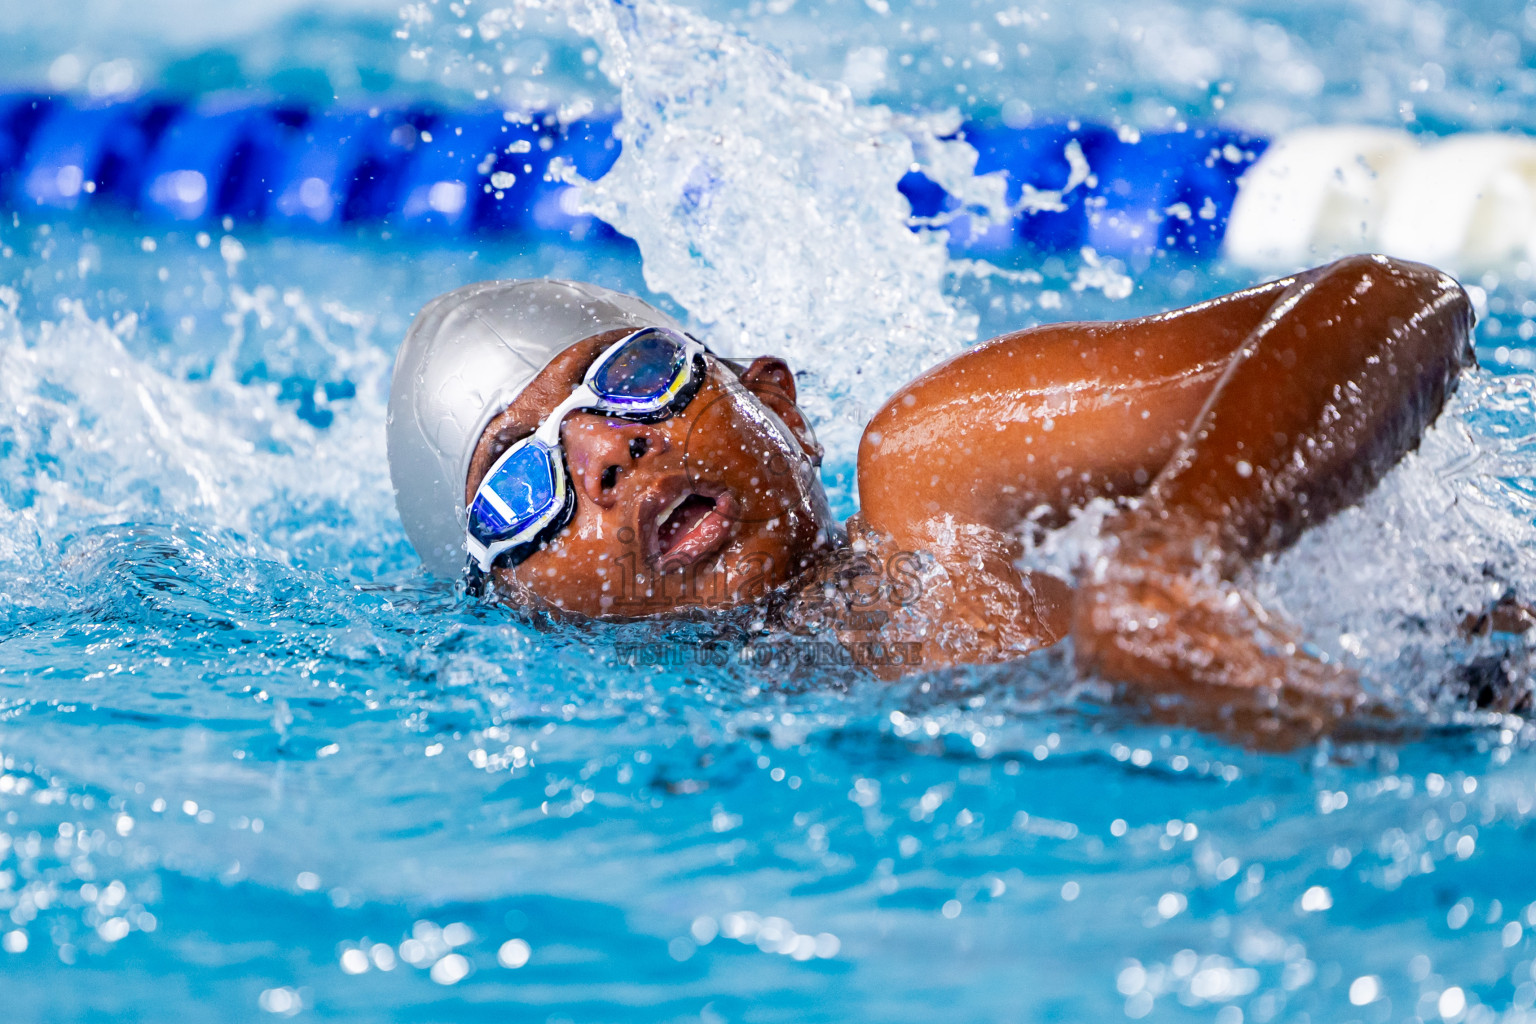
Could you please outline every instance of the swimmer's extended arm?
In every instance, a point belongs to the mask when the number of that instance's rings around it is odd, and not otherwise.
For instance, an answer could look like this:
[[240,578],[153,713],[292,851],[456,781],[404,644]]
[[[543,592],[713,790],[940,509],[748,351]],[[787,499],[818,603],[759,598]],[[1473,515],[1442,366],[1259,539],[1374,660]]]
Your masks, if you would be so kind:
[[1461,368],[1472,363],[1470,302],[1455,281],[1429,267],[1378,257],[1352,257],[1305,276],[1288,288],[1235,356],[1194,425],[1137,507],[1122,512],[1105,524],[1113,546],[1078,591],[1073,632],[1080,667],[1102,675],[1199,693],[1211,703],[1243,707],[1275,729],[1315,734],[1362,708],[1365,698],[1346,671],[1304,653],[1299,637],[1242,594],[1230,581],[1253,559],[1281,550],[1309,527],[1361,499],[1404,454],[1416,448],[1423,431],[1438,416]]
[[1050,575],[1021,573],[1015,565],[1022,551],[1014,533],[1026,517],[1054,526],[1092,497],[1141,494],[1183,439],[1237,350],[1295,279],[1288,278],[1170,313],[1118,323],[1067,323],[1002,336],[938,365],[902,389],[871,420],[861,442],[858,464],[861,511],[851,533],[878,539],[884,551],[930,552],[938,564],[918,596],[882,610],[893,618],[889,632],[924,640],[928,664],[999,660],[1064,639],[1072,625],[1071,587]]
[[[1353,257],[1284,281],[1159,318],[1096,329],[1078,325],[1011,336],[954,360],[910,386],[877,416],[860,454],[861,491],[869,524],[899,544],[924,545],[959,575],[976,562],[946,552],[946,524],[1005,535],[1036,502],[1058,513],[1088,496],[1143,491],[1141,501],[1105,524],[1109,547],[1072,600],[1066,619],[1039,623],[1042,635],[1071,631],[1083,670],[1193,698],[1217,716],[1267,722],[1282,734],[1313,734],[1355,710],[1361,699],[1348,674],[1307,655],[1292,632],[1249,599],[1231,581],[1252,559],[1283,548],[1304,529],[1363,496],[1417,440],[1438,413],[1459,369],[1470,362],[1471,308],[1459,286],[1432,268],[1375,257]],[[1059,396],[1050,434],[1066,429],[1069,451],[1038,471],[1045,449],[1027,434],[1018,453],[1020,424],[1044,425],[1036,409],[1041,396]],[[972,467],[983,487],[954,486],[948,507],[940,484],[926,481],[918,447],[926,439],[929,450],[951,446],[945,469]],[[1137,425],[1162,415],[1179,431],[1171,443]],[[1022,412],[1010,415],[1000,381],[1020,384]],[[1029,357],[1020,346],[1033,335],[1053,354]],[[1230,343],[1229,356],[1214,374],[1206,362]],[[1021,603],[1038,589],[1019,576]],[[997,657],[979,645],[965,661]],[[1175,354],[1159,362],[1154,340]],[[988,431],[1006,435],[1010,443],[988,443]],[[1009,370],[1007,354],[1018,355],[1024,369]],[[981,415],[1002,408],[1001,425]]]
[[1295,278],[1288,278],[1177,311],[1118,323],[1067,323],[1026,330],[994,339],[929,370],[898,392],[871,420],[860,444],[858,470],[862,513],[870,526],[904,543],[928,539],[948,520],[1011,532],[1032,512],[1056,523],[1093,496],[1129,496],[1143,491],[1182,440],[1235,353]]

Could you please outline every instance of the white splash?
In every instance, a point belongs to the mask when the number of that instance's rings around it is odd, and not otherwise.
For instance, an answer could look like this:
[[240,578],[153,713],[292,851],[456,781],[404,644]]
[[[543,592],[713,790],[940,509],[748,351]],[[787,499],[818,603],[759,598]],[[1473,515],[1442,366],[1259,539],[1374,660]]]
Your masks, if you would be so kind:
[[[237,382],[224,366],[203,380],[173,376],[153,367],[128,350],[137,321],[125,316],[115,329],[87,317],[75,306],[56,321],[24,323],[11,312],[0,311],[0,545],[8,593],[45,601],[51,566],[68,545],[105,527],[149,523],[216,532],[247,556],[370,574],[390,540],[397,540],[384,449],[382,390],[387,385],[388,355],[368,345],[350,351],[349,373],[359,382],[357,400],[325,430],[314,428],[278,399],[277,384]],[[236,294],[231,347],[238,346],[245,315],[260,316],[263,295]],[[299,301],[298,321],[320,316]]]
[[845,84],[816,82],[795,72],[782,57],[737,32],[681,7],[653,0],[619,3],[590,0],[529,0],[479,16],[499,26],[519,24],[528,13],[562,12],[573,28],[600,45],[600,69],[619,90],[622,155],[606,176],[582,185],[582,206],[639,242],[647,285],[676,298],[716,346],[732,354],[782,354],[802,373],[809,407],[835,457],[850,458],[860,427],[891,392],[922,369],[975,339],[976,318],[956,307],[945,292],[950,266],[942,234],[909,230],[910,208],[896,185],[920,157],[935,166],[974,208],[1007,216],[1001,179],[973,177],[975,152],[962,143],[940,141],[936,134],[954,126],[895,115],[885,107],[859,104]]
[[1473,370],[1464,375],[1457,394],[1416,451],[1359,505],[1309,533],[1260,575],[1261,594],[1296,618],[1316,642],[1410,692],[1433,688],[1451,665],[1488,651],[1464,640],[1458,628],[1466,617],[1479,614],[1508,592],[1529,603],[1536,594],[1536,562],[1529,554],[1536,542],[1536,379],[1527,374],[1499,377]]

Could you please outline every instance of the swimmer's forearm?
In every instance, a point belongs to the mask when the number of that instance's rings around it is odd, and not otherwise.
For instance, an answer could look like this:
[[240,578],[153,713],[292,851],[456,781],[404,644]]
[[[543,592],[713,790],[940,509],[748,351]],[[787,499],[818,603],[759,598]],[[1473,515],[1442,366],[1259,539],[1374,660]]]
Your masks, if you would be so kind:
[[1221,544],[1238,562],[1283,549],[1305,530],[1361,499],[1402,456],[1417,447],[1423,432],[1437,417],[1462,368],[1473,363],[1471,303],[1457,282],[1432,267],[1378,256],[1354,256],[1304,274],[1234,358],[1191,434],[1148,493],[1146,507],[1157,516],[1217,525]]
[[1182,567],[1171,569],[1154,561],[1109,560],[1077,593],[1071,632],[1079,673],[1129,685],[1152,710],[1186,723],[1195,723],[1262,746],[1291,747],[1331,733],[1366,711],[1366,697],[1352,671],[1308,654],[1298,634],[1234,585]]

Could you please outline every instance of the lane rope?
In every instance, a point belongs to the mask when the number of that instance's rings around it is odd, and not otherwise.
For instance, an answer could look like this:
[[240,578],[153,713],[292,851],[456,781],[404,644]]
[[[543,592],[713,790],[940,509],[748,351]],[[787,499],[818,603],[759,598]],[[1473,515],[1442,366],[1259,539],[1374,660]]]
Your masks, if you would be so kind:
[[[1308,127],[1273,140],[1214,125],[1144,133],[1070,121],[1021,127],[967,122],[958,134],[978,150],[977,172],[1005,175],[1012,222],[987,223],[916,169],[900,182],[918,227],[944,227],[957,254],[984,256],[1024,249],[1048,253],[1081,249],[1139,264],[1170,255],[1192,261],[1223,257],[1244,266],[1281,269],[1345,251],[1375,250],[1463,269],[1508,264],[1536,253],[1536,140],[1516,134],[1469,133],[1438,139],[1367,126]],[[552,113],[521,114],[489,109],[450,110],[407,104],[325,109],[232,96],[185,100],[153,95],[101,105],[62,95],[0,94],[0,197],[12,211],[50,214],[112,209],[152,226],[232,221],[281,233],[328,233],[365,225],[405,236],[452,237],[474,234],[592,241],[618,238],[612,227],[577,209],[568,171],[592,180],[607,172],[620,153],[612,119],[596,116],[561,125]]]

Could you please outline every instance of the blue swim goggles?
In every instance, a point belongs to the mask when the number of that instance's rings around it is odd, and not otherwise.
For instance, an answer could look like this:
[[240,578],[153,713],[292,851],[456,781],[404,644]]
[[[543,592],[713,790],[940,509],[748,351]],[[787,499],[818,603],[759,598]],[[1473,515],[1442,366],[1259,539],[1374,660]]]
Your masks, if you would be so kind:
[[475,567],[487,574],[497,559],[505,555],[516,565],[567,524],[574,513],[575,501],[560,439],[563,418],[572,411],[585,410],[636,422],[659,422],[684,409],[696,394],[705,376],[704,345],[690,336],[664,327],[646,327],[623,337],[603,352],[588,369],[581,384],[543,420],[533,435],[516,442],[495,461],[476,491],[468,509],[467,546]]

